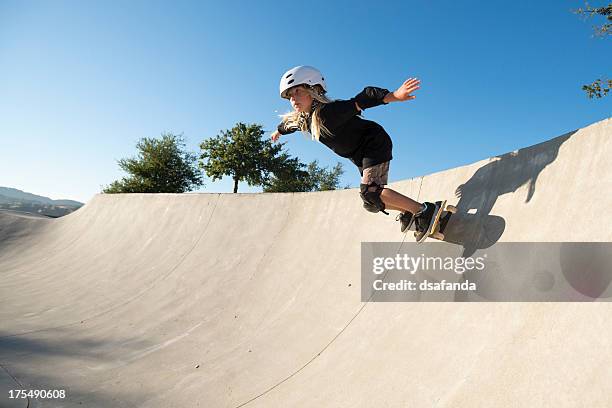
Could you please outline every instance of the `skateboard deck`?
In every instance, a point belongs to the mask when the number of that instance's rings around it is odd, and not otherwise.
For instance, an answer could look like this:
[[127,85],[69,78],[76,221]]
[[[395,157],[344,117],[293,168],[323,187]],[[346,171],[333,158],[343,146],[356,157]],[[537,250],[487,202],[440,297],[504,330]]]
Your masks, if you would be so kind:
[[[457,212],[457,208],[451,205],[446,205],[446,200],[442,201],[438,201],[434,204],[438,207],[436,212],[433,217],[433,220],[430,226],[428,231],[421,239],[416,241],[419,243],[423,242],[429,237],[442,241],[444,240],[444,231],[448,222],[453,214]],[[415,232],[414,234],[416,238],[419,234]]]

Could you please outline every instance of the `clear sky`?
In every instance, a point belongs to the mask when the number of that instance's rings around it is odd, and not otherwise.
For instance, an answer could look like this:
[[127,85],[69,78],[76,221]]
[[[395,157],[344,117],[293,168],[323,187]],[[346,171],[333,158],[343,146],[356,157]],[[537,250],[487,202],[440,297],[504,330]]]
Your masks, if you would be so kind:
[[[394,89],[411,76],[422,80],[415,100],[377,107],[364,112],[364,117],[382,124],[394,140],[394,156],[390,172],[390,182],[448,169],[543,141],[611,116],[612,97],[588,100],[580,86],[612,73],[611,39],[594,39],[592,26],[601,20],[584,20],[570,11],[585,5],[582,1],[543,0],[510,2],[505,0],[469,1],[274,1],[0,1],[0,184],[57,199],[64,198],[86,202],[104,186],[124,175],[115,161],[136,155],[135,143],[142,137],[157,137],[163,132],[183,133],[190,150],[198,153],[200,142],[239,122],[260,124],[272,131],[291,105],[277,95],[280,76],[295,65],[312,65],[323,71],[331,98],[348,99],[368,85]],[[317,158],[322,166],[344,163],[343,185],[359,186],[359,173],[352,163],[298,133],[286,137],[288,151],[306,163]],[[208,178],[202,192],[232,192],[232,181],[228,178],[213,183]],[[262,191],[241,182],[239,192]],[[595,7],[608,2],[590,1]]]

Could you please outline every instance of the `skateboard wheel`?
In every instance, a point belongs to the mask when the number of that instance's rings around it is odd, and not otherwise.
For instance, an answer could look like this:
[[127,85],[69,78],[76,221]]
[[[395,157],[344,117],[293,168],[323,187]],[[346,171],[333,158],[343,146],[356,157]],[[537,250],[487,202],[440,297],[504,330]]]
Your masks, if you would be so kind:
[[433,234],[432,233],[432,237],[435,239],[439,240],[443,240],[444,238],[444,234],[440,233],[441,232],[437,232]]
[[452,205],[448,205],[447,207],[446,205],[446,211],[451,213],[453,214],[457,212],[457,208],[456,207]]

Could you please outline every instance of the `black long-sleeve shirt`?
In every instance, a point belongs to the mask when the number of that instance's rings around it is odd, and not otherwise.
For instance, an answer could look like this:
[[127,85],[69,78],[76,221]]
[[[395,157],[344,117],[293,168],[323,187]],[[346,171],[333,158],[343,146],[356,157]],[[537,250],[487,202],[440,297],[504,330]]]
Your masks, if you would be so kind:
[[[331,135],[321,134],[320,141],[340,156],[348,158],[362,170],[392,159],[392,140],[382,126],[373,121],[366,120],[358,116],[360,112],[355,105],[355,101],[362,110],[384,104],[383,99],[389,92],[389,90],[375,87],[366,87],[364,90],[349,100],[338,100],[323,105],[320,111],[320,116],[323,123],[332,134]],[[299,129],[296,128],[286,128],[282,122],[277,128],[282,135],[293,133]],[[310,130],[310,122],[307,126]]]

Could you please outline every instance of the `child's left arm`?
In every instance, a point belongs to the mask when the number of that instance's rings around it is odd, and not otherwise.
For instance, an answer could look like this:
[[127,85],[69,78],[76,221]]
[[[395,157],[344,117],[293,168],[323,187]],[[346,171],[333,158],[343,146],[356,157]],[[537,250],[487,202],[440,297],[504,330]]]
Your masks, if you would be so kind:
[[[410,78],[404,82],[396,91],[390,92],[386,89],[373,87],[366,87],[363,92],[355,97],[355,105],[358,111],[382,104],[386,104],[393,102],[411,100],[417,97],[410,94],[420,88],[420,80],[414,78]],[[385,91],[384,97],[377,96],[379,93]]]
[[410,94],[420,88],[420,80],[414,78],[410,78],[404,82],[397,90],[386,95],[383,100],[386,103],[398,101],[402,101],[411,100],[417,97]]

